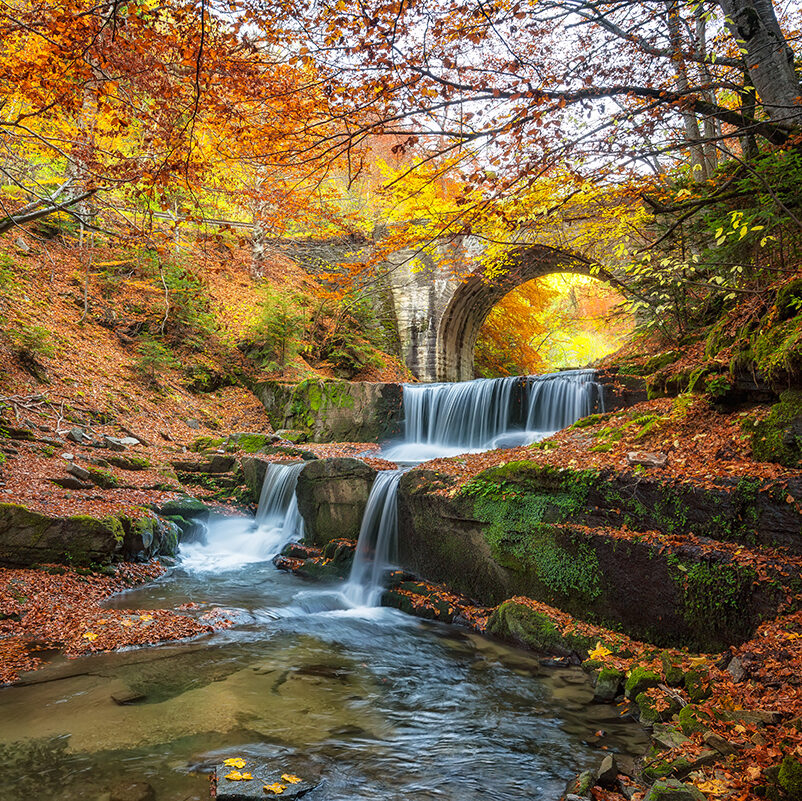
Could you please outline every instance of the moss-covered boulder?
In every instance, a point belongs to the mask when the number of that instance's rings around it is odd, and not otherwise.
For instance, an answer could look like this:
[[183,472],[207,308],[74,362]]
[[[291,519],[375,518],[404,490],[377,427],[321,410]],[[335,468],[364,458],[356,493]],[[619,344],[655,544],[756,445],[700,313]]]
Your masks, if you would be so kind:
[[634,667],[628,676],[625,685],[625,694],[628,699],[634,699],[639,695],[649,689],[659,685],[661,681],[659,674],[642,667]]
[[312,461],[299,473],[296,491],[299,512],[304,520],[305,542],[322,546],[334,538],[358,539],[362,519],[371,487],[378,472],[360,460],[352,458],[332,458]]
[[778,776],[778,782],[787,795],[790,801],[802,801],[802,762],[790,755],[786,755],[781,764]]
[[775,462],[785,466],[797,468],[802,467],[802,390],[788,390],[780,395],[780,401],[773,406],[767,417],[759,422],[749,421],[745,422],[745,428],[750,434],[750,442],[754,457],[760,461]]
[[679,782],[678,780],[671,779],[667,780],[656,781],[645,796],[644,801],[705,801],[705,797],[697,788],[692,785]]
[[85,515],[67,517],[51,516],[14,504],[0,504],[0,563],[17,566],[29,566],[35,564],[52,562],[82,565],[107,562],[122,553],[125,533],[120,520],[115,517],[98,518]]
[[264,405],[274,430],[287,429],[304,432],[315,442],[347,441],[358,442],[374,442],[399,435],[402,415],[402,385],[393,383],[352,382],[340,380],[309,379],[295,385],[272,381],[262,382],[254,385],[254,392]]
[[147,458],[139,456],[131,456],[116,454],[105,457],[109,464],[122,470],[135,471],[145,470],[150,467],[150,463]]
[[622,690],[622,686],[625,678],[623,672],[611,667],[604,667],[599,671],[594,688],[594,701],[601,703],[611,703],[619,696]]
[[487,632],[502,639],[514,642],[536,651],[564,656],[574,653],[585,654],[595,644],[592,638],[576,633],[563,633],[548,616],[523,601],[511,599],[500,604],[490,617],[487,628]]

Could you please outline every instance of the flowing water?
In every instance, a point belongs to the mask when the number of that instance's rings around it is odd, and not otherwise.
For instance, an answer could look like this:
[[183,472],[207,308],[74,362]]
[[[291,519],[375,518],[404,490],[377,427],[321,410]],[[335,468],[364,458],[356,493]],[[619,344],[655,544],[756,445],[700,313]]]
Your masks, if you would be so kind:
[[[622,721],[613,707],[589,704],[593,692],[581,670],[542,667],[538,658],[457,628],[415,619],[394,610],[376,607],[383,567],[392,561],[396,519],[395,491],[402,471],[383,471],[373,486],[349,583],[306,590],[296,577],[277,571],[267,559],[300,531],[293,489],[302,464],[272,465],[267,472],[256,521],[232,518],[210,521],[206,544],[182,545],[182,565],[160,581],[112,598],[110,606],[139,609],[195,604],[192,614],[222,606],[236,626],[193,641],[68,660],[59,657],[20,685],[0,690],[0,757],[4,766],[4,801],[109,800],[112,788],[134,781],[150,782],[159,801],[184,801],[209,798],[207,774],[213,765],[230,756],[269,760],[274,766],[305,778],[324,779],[330,801],[429,801],[557,799],[570,776],[601,761],[601,747],[623,754],[640,754],[646,743],[640,729]],[[557,385],[527,380],[523,390],[504,378],[504,384],[485,390],[502,402],[467,428],[456,416],[448,426],[431,425],[432,409],[452,407],[421,400],[420,440],[480,443],[502,435],[514,423],[520,431],[565,420],[552,415],[542,399],[557,396]],[[579,375],[571,392],[561,383],[564,399],[582,394]],[[119,705],[111,696],[140,696],[133,704]],[[502,408],[505,397],[518,411]]]
[[603,411],[603,394],[592,370],[572,370],[548,375],[485,379],[456,383],[405,385],[403,395],[405,431],[403,440],[385,449],[386,458],[402,462],[418,462],[433,458],[500,447],[512,447],[537,441],[595,411]]

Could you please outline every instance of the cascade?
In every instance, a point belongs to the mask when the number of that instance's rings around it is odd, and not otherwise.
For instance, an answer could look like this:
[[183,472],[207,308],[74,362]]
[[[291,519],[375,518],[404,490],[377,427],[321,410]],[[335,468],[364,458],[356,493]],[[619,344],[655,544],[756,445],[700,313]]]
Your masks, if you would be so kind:
[[387,458],[403,461],[417,461],[459,453],[528,444],[571,424],[581,417],[603,409],[603,394],[592,370],[572,370],[546,375],[485,379],[456,383],[422,384],[405,384],[403,395],[405,426],[404,440],[386,451]]
[[290,540],[300,538],[303,533],[303,522],[298,510],[295,489],[298,476],[305,462],[284,463],[269,463],[262,486],[255,522],[245,518],[223,518],[211,521],[208,528],[206,544],[186,544],[181,547],[182,563],[193,570],[223,570],[236,568],[248,563],[266,560],[279,551]]
[[[537,376],[519,376],[454,383],[404,385],[403,400],[406,424],[404,441],[385,450],[385,457],[402,462],[413,463],[436,457],[500,447],[512,447],[537,441],[595,411],[603,411],[603,394],[592,370],[572,370]],[[403,470],[387,470],[379,473],[372,487],[363,517],[352,569],[344,593],[349,602],[358,606],[369,606],[379,604],[383,574],[394,558],[397,535],[397,488]]]
[[382,580],[384,572],[392,563],[396,556],[397,534],[397,488],[403,469],[380,471],[371,488],[361,525],[354,560],[344,594],[347,600],[356,606],[378,606],[383,588]]

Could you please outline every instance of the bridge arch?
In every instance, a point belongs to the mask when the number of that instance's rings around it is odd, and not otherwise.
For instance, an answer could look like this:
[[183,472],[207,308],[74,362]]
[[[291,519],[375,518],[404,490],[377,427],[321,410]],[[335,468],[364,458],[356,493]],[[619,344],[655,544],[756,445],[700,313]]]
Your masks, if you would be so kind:
[[514,250],[510,267],[503,275],[490,281],[485,278],[483,272],[477,271],[459,284],[441,314],[437,331],[436,377],[438,381],[453,381],[468,380],[474,378],[474,351],[480,329],[491,310],[505,295],[526,282],[555,273],[569,273],[590,276],[607,282],[622,290],[622,284],[609,272],[595,268],[592,262],[579,254],[542,245],[532,245]]

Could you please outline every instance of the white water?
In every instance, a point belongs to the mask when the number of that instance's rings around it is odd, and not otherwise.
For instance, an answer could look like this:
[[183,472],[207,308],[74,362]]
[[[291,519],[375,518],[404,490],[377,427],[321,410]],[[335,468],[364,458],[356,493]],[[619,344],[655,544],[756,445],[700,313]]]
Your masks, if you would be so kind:
[[385,571],[392,566],[396,558],[398,518],[397,509],[397,489],[403,470],[388,470],[379,472],[372,486],[362,520],[355,554],[348,582],[343,592],[346,599],[355,606],[378,606],[383,588],[383,576]]
[[389,459],[404,462],[418,462],[439,457],[530,444],[550,435],[603,406],[601,387],[594,380],[594,372],[590,370],[575,370],[540,376],[511,377],[454,383],[404,385],[403,398],[406,430],[404,440],[386,449],[383,455]]
[[287,464],[270,463],[265,474],[255,519],[222,517],[210,521],[205,544],[194,543],[181,545],[182,565],[194,571],[223,571],[236,569],[246,564],[270,559],[288,542],[303,536],[303,522],[298,510],[295,489],[298,476],[305,463],[299,462]]

